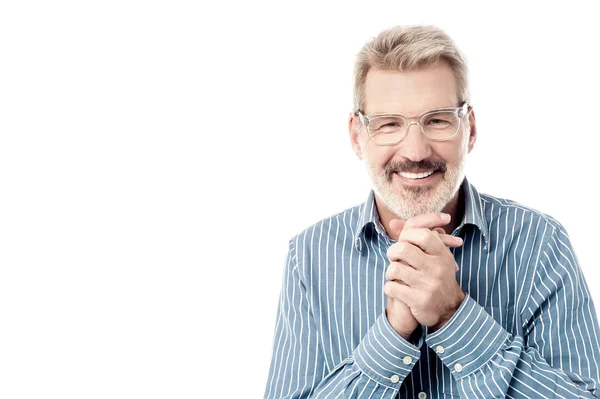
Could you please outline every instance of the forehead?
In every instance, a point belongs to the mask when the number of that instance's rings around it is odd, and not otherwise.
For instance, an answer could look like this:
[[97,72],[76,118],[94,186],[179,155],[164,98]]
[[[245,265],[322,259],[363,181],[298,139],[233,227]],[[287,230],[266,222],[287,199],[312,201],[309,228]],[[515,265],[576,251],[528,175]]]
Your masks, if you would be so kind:
[[458,92],[455,75],[447,63],[442,62],[418,69],[400,72],[399,71],[372,69],[367,74],[365,85],[365,105],[364,110],[365,114],[386,113],[400,113],[407,116],[416,115],[431,109],[459,106]]

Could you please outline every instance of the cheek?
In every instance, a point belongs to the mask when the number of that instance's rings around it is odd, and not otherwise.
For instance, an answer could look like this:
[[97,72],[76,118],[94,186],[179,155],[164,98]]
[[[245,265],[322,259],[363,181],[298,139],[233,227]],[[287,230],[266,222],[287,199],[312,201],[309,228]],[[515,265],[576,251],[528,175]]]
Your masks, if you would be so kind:
[[455,166],[459,164],[465,156],[467,149],[468,142],[461,138],[458,140],[450,142],[437,143],[435,144],[439,144],[432,147],[432,157],[435,159],[440,159],[444,161],[449,166]]
[[392,148],[380,146],[367,146],[367,148],[364,148],[364,160],[367,164],[376,169],[380,170],[384,169],[387,164],[394,158],[395,152]]

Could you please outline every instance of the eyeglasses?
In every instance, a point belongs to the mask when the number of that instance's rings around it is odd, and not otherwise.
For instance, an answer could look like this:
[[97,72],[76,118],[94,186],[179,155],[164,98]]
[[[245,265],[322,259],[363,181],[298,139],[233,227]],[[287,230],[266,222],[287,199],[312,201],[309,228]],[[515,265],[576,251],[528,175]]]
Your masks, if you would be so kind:
[[429,139],[435,141],[443,141],[453,138],[460,130],[462,118],[469,113],[470,105],[465,102],[459,107],[446,108],[427,111],[414,118],[409,118],[399,114],[386,114],[364,115],[360,110],[357,114],[361,123],[366,126],[369,135],[374,142],[379,145],[390,145],[398,143],[406,136],[409,129],[412,124],[419,125],[423,134]]

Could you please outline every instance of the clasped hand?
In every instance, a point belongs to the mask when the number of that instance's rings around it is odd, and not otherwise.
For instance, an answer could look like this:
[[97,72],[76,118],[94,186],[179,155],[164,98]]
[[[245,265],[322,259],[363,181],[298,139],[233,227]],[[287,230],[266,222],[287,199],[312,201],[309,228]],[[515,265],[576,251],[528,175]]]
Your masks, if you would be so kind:
[[465,295],[456,281],[456,273],[458,267],[449,248],[462,246],[462,238],[446,234],[442,227],[450,222],[450,216],[439,212],[417,216],[406,221],[395,219],[390,224],[393,234],[398,237],[397,243],[391,245],[387,252],[390,263],[386,272],[387,281],[384,286],[384,291],[388,298],[386,305],[386,313],[391,326],[407,340],[419,323],[429,327],[429,331],[437,330],[449,320],[461,304]]

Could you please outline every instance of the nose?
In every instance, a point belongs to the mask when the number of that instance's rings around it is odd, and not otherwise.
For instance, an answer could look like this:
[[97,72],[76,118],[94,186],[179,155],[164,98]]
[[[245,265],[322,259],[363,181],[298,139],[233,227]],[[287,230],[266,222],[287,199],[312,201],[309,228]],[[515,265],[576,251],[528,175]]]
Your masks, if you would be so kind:
[[431,156],[431,148],[429,140],[422,133],[420,125],[416,122],[410,122],[408,126],[406,135],[400,143],[400,154],[406,158],[414,162],[418,162]]

